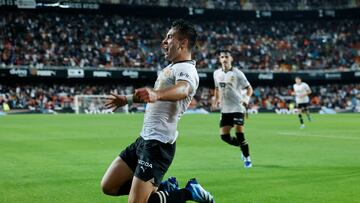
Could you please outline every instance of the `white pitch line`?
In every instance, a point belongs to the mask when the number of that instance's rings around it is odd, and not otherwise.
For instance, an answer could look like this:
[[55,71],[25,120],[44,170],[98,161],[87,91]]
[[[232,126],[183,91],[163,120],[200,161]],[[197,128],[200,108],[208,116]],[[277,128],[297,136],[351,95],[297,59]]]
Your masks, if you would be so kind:
[[299,136],[302,137],[317,137],[324,138],[339,139],[356,140],[360,140],[360,137],[349,137],[333,136],[328,136],[312,134],[306,134],[306,135],[294,132],[279,132],[276,134],[283,135]]

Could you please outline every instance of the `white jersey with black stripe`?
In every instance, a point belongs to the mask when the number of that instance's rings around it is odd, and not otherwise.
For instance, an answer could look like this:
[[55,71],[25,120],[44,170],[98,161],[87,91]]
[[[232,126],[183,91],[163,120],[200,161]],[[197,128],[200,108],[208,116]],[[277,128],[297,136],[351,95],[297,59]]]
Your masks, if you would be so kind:
[[177,101],[157,101],[153,103],[148,103],[145,111],[143,128],[140,135],[143,139],[148,140],[154,139],[160,141],[164,143],[175,143],[177,136],[177,123],[181,116],[187,109],[192,99],[195,94],[199,84],[199,77],[195,66],[196,62],[192,60],[174,63],[169,65],[160,72],[157,79],[155,83],[154,89],[157,90],[167,88],[175,85],[177,81],[187,81],[190,85],[192,90],[190,94],[185,98],[181,100]]
[[246,110],[242,103],[243,95],[241,91],[250,85],[244,73],[237,68],[233,68],[225,73],[222,69],[218,69],[213,73],[214,79],[215,87],[218,88],[221,100],[220,103],[222,113],[232,113],[239,112],[244,113]]
[[308,103],[309,103],[309,97],[306,93],[310,91],[310,88],[307,83],[303,82],[302,82],[299,84],[295,83],[293,86],[293,87],[295,94],[295,99],[297,104]]

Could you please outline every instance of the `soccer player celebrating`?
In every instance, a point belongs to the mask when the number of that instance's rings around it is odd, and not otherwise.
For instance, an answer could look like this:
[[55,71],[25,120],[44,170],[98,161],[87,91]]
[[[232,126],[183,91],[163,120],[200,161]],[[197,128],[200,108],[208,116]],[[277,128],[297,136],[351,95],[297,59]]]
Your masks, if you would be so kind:
[[309,122],[311,120],[309,108],[309,96],[307,95],[311,94],[311,90],[307,83],[303,82],[302,82],[301,78],[297,76],[295,79],[295,83],[296,82],[293,86],[293,90],[294,90],[292,94],[295,95],[296,106],[298,109],[298,115],[300,122],[300,128],[302,129],[305,127],[304,122],[302,117],[302,113],[304,110],[307,116]]
[[197,34],[193,26],[182,20],[174,22],[171,27],[162,43],[162,47],[166,59],[172,63],[162,70],[159,74],[155,84],[154,89],[148,88],[137,89],[133,95],[120,95],[112,94],[105,103],[106,107],[114,110],[117,108],[133,102],[144,102],[148,103],[145,113],[143,127],[140,135],[135,142],[130,145],[115,159],[107,170],[102,180],[101,185],[103,192],[108,195],[118,196],[121,195],[129,195],[128,200],[129,203],[158,203],[162,202],[175,203],[182,203],[188,200],[192,200],[198,202],[214,202],[213,198],[210,193],[203,189],[195,179],[191,179],[183,189],[179,189],[178,184],[175,178],[171,178],[161,183],[162,179],[172,162],[175,152],[175,144],[178,134],[176,129],[180,116],[184,113],[196,92],[199,83],[199,79],[195,65],[195,61],[190,59],[192,50],[195,46]]
[[[249,151],[249,147],[244,134],[244,115],[251,96],[253,92],[253,89],[242,71],[232,66],[233,59],[230,51],[226,50],[219,50],[219,59],[221,64],[221,68],[216,70],[213,75],[214,76],[215,90],[215,102],[213,108],[220,106],[221,108],[220,134],[223,141],[234,146],[240,147],[245,168],[249,168],[252,167]],[[230,132],[233,127],[235,128],[236,137],[231,137]],[[242,90],[246,89],[246,94],[242,94]]]

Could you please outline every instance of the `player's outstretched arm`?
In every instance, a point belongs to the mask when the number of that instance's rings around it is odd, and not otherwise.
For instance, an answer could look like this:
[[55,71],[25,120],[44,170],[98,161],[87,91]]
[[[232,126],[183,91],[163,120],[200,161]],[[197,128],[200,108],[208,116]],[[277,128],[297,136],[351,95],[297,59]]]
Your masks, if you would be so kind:
[[192,89],[191,88],[190,84],[186,81],[178,81],[175,85],[170,87],[159,90],[154,90],[150,88],[142,88],[135,90],[135,94],[134,95],[142,101],[149,103],[152,103],[158,100],[167,101],[177,101],[186,98],[190,93]]
[[110,96],[106,98],[105,105],[106,108],[111,109],[114,111],[118,108],[126,105],[128,102],[126,97],[122,95],[118,95],[113,93],[110,93]]
[[110,93],[110,96],[106,98],[105,105],[106,108],[111,109],[112,109],[113,112],[120,107],[124,106],[127,104],[131,105],[133,102],[137,103],[141,103],[141,100],[133,95],[129,95],[123,96],[125,95],[119,95],[112,93]]

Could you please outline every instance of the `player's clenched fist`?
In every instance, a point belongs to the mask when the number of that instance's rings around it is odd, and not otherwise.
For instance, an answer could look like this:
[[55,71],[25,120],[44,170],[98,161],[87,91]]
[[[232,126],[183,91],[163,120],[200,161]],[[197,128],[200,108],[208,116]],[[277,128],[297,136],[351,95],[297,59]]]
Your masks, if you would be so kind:
[[150,88],[140,88],[135,90],[135,97],[136,97],[141,101],[148,103],[152,103],[158,100],[158,97],[157,92]]
[[105,107],[109,109],[113,109],[111,110],[114,111],[118,108],[124,106],[128,103],[126,97],[122,95],[118,95],[113,93],[109,93],[111,94],[110,96],[106,98]]

